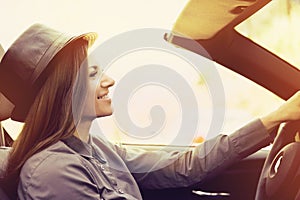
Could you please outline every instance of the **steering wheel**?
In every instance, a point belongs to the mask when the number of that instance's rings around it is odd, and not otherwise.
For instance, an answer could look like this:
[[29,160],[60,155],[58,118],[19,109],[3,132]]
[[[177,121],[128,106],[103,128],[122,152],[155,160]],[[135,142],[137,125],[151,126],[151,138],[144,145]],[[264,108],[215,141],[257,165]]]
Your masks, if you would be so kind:
[[300,122],[296,121],[283,124],[278,128],[278,132],[271,149],[265,161],[259,180],[256,193],[256,200],[287,200],[300,199],[300,142],[295,142],[295,136],[299,129],[300,131]]

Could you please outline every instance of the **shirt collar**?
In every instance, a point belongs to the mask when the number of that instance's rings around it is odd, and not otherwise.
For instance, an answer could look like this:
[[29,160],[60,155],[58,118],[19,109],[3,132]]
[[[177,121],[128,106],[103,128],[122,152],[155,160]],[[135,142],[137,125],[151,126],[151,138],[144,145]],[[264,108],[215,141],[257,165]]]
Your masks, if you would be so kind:
[[72,136],[66,139],[61,140],[68,146],[82,156],[88,158],[95,158],[100,162],[103,164],[106,163],[106,160],[100,150],[97,146],[93,145],[92,137],[90,136],[89,135],[88,143],[84,142],[75,136],[73,134]]
[[65,144],[82,156],[85,157],[92,158],[93,156],[93,152],[91,142],[92,142],[90,138],[92,137],[89,137],[88,143],[86,143],[81,140],[75,136],[71,136],[71,137],[62,140]]

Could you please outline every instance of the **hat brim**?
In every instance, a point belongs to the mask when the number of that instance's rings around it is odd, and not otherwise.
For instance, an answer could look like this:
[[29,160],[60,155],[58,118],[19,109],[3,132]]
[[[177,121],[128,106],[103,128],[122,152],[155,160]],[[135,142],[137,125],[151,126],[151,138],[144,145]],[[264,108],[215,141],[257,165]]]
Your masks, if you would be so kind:
[[88,47],[91,47],[94,43],[98,37],[98,34],[95,32],[88,32],[90,33],[86,33],[78,36],[73,37],[65,46],[69,45],[68,44],[78,40],[81,40],[82,39],[87,41],[88,43]]

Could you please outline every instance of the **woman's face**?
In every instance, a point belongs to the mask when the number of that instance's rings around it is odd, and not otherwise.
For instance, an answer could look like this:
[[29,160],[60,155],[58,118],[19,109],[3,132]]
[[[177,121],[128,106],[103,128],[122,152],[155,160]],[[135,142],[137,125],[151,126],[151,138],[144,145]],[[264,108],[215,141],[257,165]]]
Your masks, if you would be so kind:
[[88,68],[88,91],[86,103],[86,112],[83,114],[87,115],[92,118],[108,116],[112,114],[113,112],[111,99],[109,96],[109,88],[115,84],[114,80],[108,76],[103,73],[101,68],[99,66],[95,65],[89,65]]

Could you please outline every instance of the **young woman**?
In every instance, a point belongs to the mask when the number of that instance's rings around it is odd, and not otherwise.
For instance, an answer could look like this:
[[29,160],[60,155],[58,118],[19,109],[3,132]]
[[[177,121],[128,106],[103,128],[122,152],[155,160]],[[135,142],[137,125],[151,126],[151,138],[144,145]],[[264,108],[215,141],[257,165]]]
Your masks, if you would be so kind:
[[[92,65],[87,57],[87,51],[91,40],[84,36],[73,38],[65,38],[64,42],[56,45],[53,35],[55,31],[41,25],[35,25],[27,30],[14,44],[10,49],[17,50],[2,60],[0,71],[6,63],[17,64],[19,59],[32,60],[37,60],[39,64],[30,64],[31,76],[25,82],[27,86],[21,91],[25,104],[17,103],[18,99],[7,93],[12,91],[5,90],[4,92],[15,105],[14,112],[21,106],[16,116],[20,118],[26,118],[24,128],[18,138],[14,143],[6,170],[5,176],[2,180],[2,186],[12,198],[29,199],[143,199],[138,188],[162,188],[186,186],[201,182],[213,174],[217,173],[230,165],[269,144],[273,139],[269,134],[270,130],[281,122],[300,119],[300,92],[296,94],[276,111],[252,122],[229,136],[222,135],[201,144],[192,150],[184,152],[144,151],[139,149],[129,150],[110,143],[104,139],[89,134],[89,130],[92,120],[96,118],[111,115],[113,111],[111,107],[111,100],[108,95],[109,89],[115,83],[111,78],[103,74],[99,66]],[[36,59],[37,55],[25,58],[20,56],[21,48],[14,48],[22,44],[22,51],[28,50],[37,44],[31,42],[36,41],[35,37],[39,37],[39,41],[47,41],[52,48],[51,53],[43,51]],[[22,69],[18,69],[14,75],[23,73]],[[26,41],[26,46],[19,41]],[[40,60],[45,60],[41,66]],[[3,74],[9,72],[2,70]],[[45,48],[42,44],[39,48]]]

